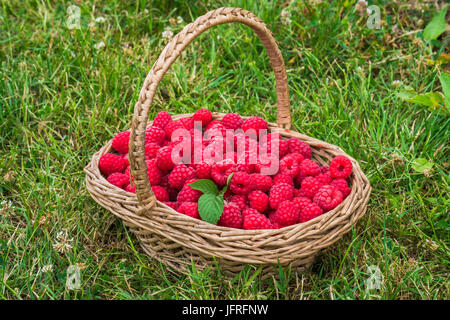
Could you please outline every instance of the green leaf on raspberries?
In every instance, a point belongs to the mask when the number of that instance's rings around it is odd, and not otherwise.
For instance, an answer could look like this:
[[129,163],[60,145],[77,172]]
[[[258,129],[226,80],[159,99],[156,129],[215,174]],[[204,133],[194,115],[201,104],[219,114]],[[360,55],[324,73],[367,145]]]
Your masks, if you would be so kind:
[[234,174],[234,172],[232,172],[227,178],[226,186],[221,190],[220,195],[223,196],[227,190],[228,190],[231,179]]
[[208,179],[201,179],[196,181],[189,184],[189,186],[193,189],[198,190],[204,193],[205,194],[212,194],[216,195],[220,192],[219,191],[215,183],[212,181]]
[[203,220],[212,224],[216,225],[220,218],[223,212],[224,204],[223,197],[219,196],[210,193],[208,194],[204,194],[199,198],[198,203],[199,214],[202,219]]

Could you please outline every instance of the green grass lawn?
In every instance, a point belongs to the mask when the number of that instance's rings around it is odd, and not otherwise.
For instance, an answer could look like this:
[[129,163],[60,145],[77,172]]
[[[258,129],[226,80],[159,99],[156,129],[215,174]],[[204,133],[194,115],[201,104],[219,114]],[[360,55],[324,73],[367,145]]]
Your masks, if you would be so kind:
[[[0,0],[0,299],[398,299],[449,299],[449,159],[450,122],[445,104],[431,108],[402,100],[397,94],[407,86],[421,93],[442,92],[439,76],[448,71],[448,32],[431,43],[423,40],[422,31],[439,9],[433,4],[402,5],[387,1],[368,1],[381,9],[381,29],[369,29],[366,16],[361,16],[352,0],[326,1],[313,5],[311,1],[193,1],[188,6],[182,1],[106,1]],[[339,146],[358,161],[373,187],[366,214],[352,231],[319,255],[311,269],[300,275],[284,269],[281,280],[252,278],[255,268],[248,267],[232,281],[224,279],[216,268],[177,275],[145,255],[136,239],[118,218],[94,202],[85,188],[83,168],[98,149],[116,133],[130,127],[134,105],[145,76],[165,46],[164,29],[169,28],[175,34],[197,17],[220,6],[243,7],[264,20],[275,36],[283,54],[289,78],[294,128],[300,132]],[[174,114],[191,112],[203,106],[216,111],[262,116],[274,123],[276,99],[273,74],[262,44],[248,27],[235,24],[218,26],[199,37],[180,57],[163,79],[150,118],[163,108]],[[65,285],[67,268],[76,263],[81,269],[81,290],[68,290]],[[365,290],[369,266],[378,266],[383,278],[381,289]],[[80,7],[80,28],[71,30],[67,26],[69,5]],[[417,159],[424,159],[433,166],[423,172]],[[285,5],[291,16],[288,23],[280,15]]]

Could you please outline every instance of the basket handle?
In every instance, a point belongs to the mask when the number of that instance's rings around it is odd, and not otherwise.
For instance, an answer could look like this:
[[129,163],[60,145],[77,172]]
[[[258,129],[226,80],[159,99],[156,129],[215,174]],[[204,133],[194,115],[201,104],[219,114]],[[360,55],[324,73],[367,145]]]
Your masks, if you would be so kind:
[[146,77],[137,102],[135,106],[133,115],[129,148],[129,157],[130,167],[136,188],[137,198],[141,206],[138,213],[142,214],[154,206],[156,200],[151,188],[148,177],[144,151],[145,145],[145,134],[149,112],[158,85],[166,72],[182,51],[192,40],[208,29],[216,25],[234,22],[238,22],[246,25],[253,29],[262,42],[269,56],[271,64],[275,74],[277,98],[277,125],[288,130],[291,124],[289,92],[286,72],[282,55],[271,32],[262,21],[249,11],[238,8],[231,8],[223,7],[209,12],[189,24],[168,43]]

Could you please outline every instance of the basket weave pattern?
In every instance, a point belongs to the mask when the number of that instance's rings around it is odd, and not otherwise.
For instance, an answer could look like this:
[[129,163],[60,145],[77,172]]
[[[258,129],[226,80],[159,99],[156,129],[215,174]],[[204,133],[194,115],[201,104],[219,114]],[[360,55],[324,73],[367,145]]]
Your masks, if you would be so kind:
[[[250,12],[235,8],[220,8],[206,14],[187,26],[169,42],[147,76],[135,107],[131,130],[129,158],[132,173],[136,187],[136,194],[129,193],[107,182],[99,171],[98,162],[101,156],[111,151],[111,140],[93,156],[91,162],[85,167],[87,188],[94,200],[120,218],[139,239],[142,247],[148,255],[177,270],[181,270],[194,262],[199,269],[213,265],[214,260],[218,261],[223,270],[233,274],[239,272],[245,264],[263,265],[263,274],[267,276],[276,271],[273,267],[280,263],[300,270],[311,264],[317,253],[340,239],[356,222],[365,213],[371,188],[368,180],[361,170],[357,161],[346,154],[338,147],[288,129],[291,125],[289,96],[286,72],[281,53],[272,35],[263,22]],[[349,179],[352,188],[351,193],[338,207],[308,222],[294,225],[277,230],[243,230],[217,226],[179,213],[155,199],[149,183],[144,153],[145,131],[150,124],[148,116],[158,84],[166,72],[181,52],[193,39],[206,30],[216,25],[230,22],[238,22],[250,26],[261,40],[268,54],[275,74],[277,97],[277,124],[269,122],[269,131],[278,132],[284,138],[297,138],[311,145],[314,160],[323,165],[328,164],[336,155],[345,155],[352,161],[353,171]],[[224,114],[220,113],[213,113],[213,119],[221,120]],[[193,115],[185,114],[173,116],[173,120]]]

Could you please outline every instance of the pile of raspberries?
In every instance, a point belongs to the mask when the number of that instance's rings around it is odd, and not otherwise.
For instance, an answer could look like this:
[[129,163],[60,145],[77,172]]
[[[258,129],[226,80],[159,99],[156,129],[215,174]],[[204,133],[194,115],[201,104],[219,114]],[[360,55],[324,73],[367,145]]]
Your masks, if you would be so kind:
[[[262,118],[255,116],[243,120],[239,114],[227,113],[221,121],[213,120],[211,112],[204,108],[196,111],[192,117],[173,120],[168,112],[164,111],[159,112],[145,134],[145,155],[149,180],[156,198],[180,213],[199,219],[198,200],[203,192],[191,188],[189,184],[200,179],[210,179],[220,188],[226,187],[228,176],[233,173],[227,190],[224,194],[224,209],[217,225],[248,230],[261,229],[277,229],[291,225],[308,221],[338,206],[351,192],[347,179],[352,171],[352,163],[347,157],[340,155],[333,158],[329,166],[321,166],[311,159],[312,153],[308,144],[296,138],[284,139],[277,133],[267,131],[268,127],[267,122]],[[135,193],[135,189],[128,159],[130,131],[125,131],[116,135],[112,141],[112,147],[119,154],[111,153],[103,155],[99,161],[99,169],[110,183],[129,192]],[[224,148],[232,141],[235,148],[226,153],[219,159],[202,158],[199,163],[174,163],[171,156],[173,148],[181,143],[189,143],[200,147],[201,155],[211,151],[218,143]],[[279,161],[278,171],[269,175],[261,173],[274,158]],[[186,129],[191,139],[172,137],[172,133],[178,129]],[[265,136],[259,135],[256,139],[247,134],[251,131],[256,133],[268,132]],[[278,142],[278,150],[270,150],[274,141]],[[248,160],[252,155],[256,155],[258,160],[254,163]],[[217,135],[224,139],[216,139]]]

